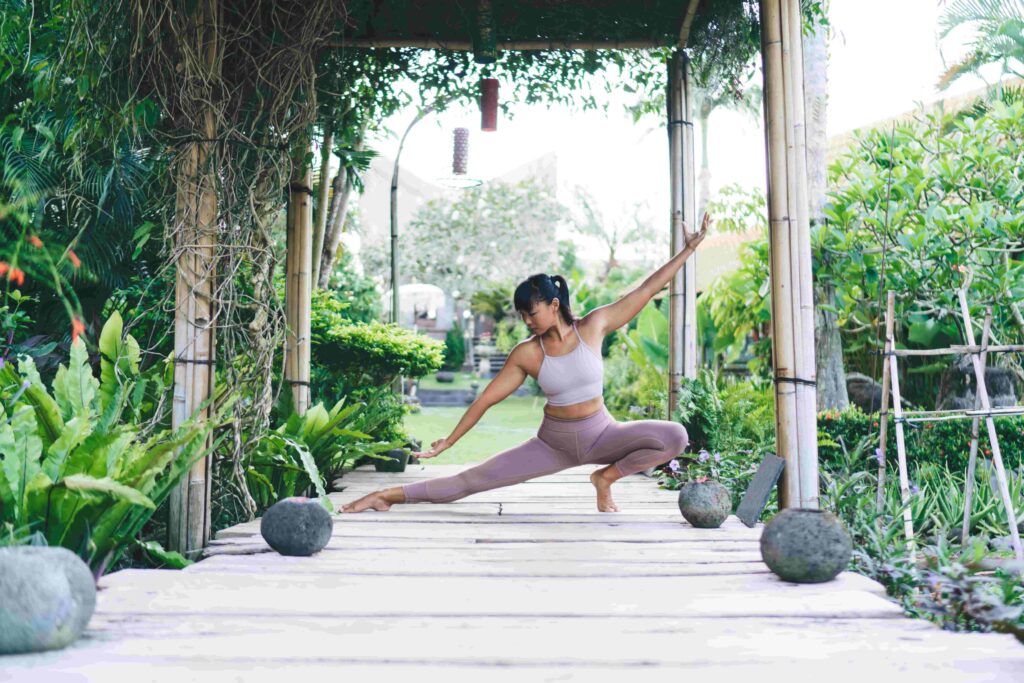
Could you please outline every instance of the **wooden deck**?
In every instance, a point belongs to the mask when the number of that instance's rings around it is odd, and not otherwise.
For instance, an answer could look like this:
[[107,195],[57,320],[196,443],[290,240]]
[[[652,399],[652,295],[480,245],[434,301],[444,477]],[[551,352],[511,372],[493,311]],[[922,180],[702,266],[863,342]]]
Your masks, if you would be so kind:
[[[623,513],[597,513],[586,466],[511,487],[478,494],[452,504],[396,506],[389,512],[339,516],[330,546],[313,558],[286,558],[268,550],[253,522],[220,532],[208,558],[184,571],[126,570],[104,577],[96,614],[84,638],[64,651],[0,659],[0,681],[209,681],[352,680],[438,682],[628,681],[742,680],[885,681],[1024,681],[1024,648],[1010,635],[949,633],[927,623],[906,618],[877,583],[850,572],[827,584],[799,586],[778,581],[759,560],[759,529],[748,529],[733,518],[718,530],[696,530],[681,520],[673,492],[659,491],[652,480],[636,474],[617,483],[614,496]],[[395,475],[360,469],[339,480],[346,490],[331,495],[337,505],[377,488],[460,470],[462,466],[426,465]]]

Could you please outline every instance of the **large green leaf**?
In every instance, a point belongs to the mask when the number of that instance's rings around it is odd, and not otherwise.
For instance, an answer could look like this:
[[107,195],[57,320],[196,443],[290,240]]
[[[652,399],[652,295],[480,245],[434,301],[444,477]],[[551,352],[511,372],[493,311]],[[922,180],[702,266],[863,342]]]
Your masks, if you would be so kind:
[[50,477],[51,481],[56,482],[62,473],[61,471],[70,453],[89,437],[92,431],[93,423],[88,416],[80,415],[67,422],[62,433],[47,449],[47,454],[42,467],[44,472]]
[[123,323],[119,314],[115,311],[105,323],[99,339],[99,349],[101,357],[101,366],[99,392],[101,414],[106,411],[109,404],[123,394],[138,373],[138,365],[140,353],[136,340],[129,335],[122,339]]
[[88,361],[86,346],[82,338],[77,338],[72,345],[69,364],[67,367],[61,365],[53,382],[53,393],[65,421],[75,416],[95,412],[99,383],[93,376]]
[[151,509],[155,509],[155,504],[146,496],[137,490],[108,477],[102,478],[96,478],[80,474],[76,474],[64,478],[58,483],[68,489],[76,491],[88,491],[104,493],[130,503]]
[[4,414],[0,408],[0,462],[6,489],[3,497],[5,502],[3,513],[6,520],[16,524],[32,521],[25,519],[26,496],[29,484],[41,470],[42,443],[36,431],[37,429],[33,410],[25,406],[16,409],[9,419],[4,419]]

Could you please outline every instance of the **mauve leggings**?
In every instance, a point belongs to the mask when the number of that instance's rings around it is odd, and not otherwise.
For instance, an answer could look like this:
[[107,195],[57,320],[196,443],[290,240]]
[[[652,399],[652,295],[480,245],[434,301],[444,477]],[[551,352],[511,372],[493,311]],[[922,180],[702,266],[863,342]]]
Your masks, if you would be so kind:
[[664,463],[683,452],[688,442],[686,429],[678,423],[660,420],[642,420],[630,422],[617,422],[603,406],[598,412],[581,419],[564,419],[545,416],[536,436],[519,445],[497,454],[484,462],[451,476],[420,481],[402,486],[407,503],[425,502],[448,503],[479,492],[510,485],[584,464],[612,464],[624,476]]

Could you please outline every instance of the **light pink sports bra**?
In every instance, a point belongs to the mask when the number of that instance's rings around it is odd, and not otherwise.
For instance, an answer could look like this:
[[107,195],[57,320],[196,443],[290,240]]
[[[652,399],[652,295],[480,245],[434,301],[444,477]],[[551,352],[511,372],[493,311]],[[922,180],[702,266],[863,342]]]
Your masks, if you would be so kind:
[[603,395],[603,359],[585,343],[579,333],[575,323],[572,324],[580,343],[571,352],[558,356],[549,356],[544,350],[543,340],[538,337],[544,358],[536,380],[547,397],[549,405],[558,406],[575,404]]

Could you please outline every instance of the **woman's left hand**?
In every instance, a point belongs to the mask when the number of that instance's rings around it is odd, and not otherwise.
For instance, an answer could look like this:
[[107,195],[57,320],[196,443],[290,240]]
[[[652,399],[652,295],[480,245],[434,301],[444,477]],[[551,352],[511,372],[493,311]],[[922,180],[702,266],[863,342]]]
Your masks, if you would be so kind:
[[687,227],[684,223],[683,230],[684,246],[695,249],[705,237],[708,229],[712,225],[712,220],[709,213],[705,212],[702,222],[700,230],[696,232],[691,233],[687,231]]

